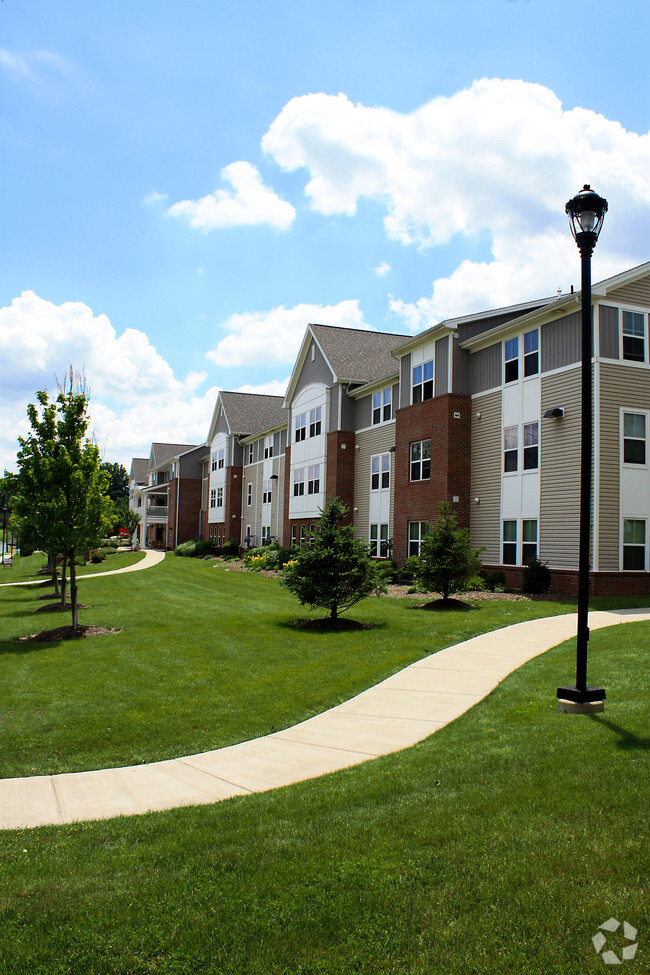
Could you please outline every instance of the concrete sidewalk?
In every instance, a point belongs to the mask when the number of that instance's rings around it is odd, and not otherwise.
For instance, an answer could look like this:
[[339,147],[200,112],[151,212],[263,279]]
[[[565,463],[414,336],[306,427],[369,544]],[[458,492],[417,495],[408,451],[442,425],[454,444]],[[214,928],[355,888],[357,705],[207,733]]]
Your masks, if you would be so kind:
[[[165,552],[157,550],[145,550],[145,554],[144,558],[129,566],[118,569],[101,572],[77,575],[77,584],[90,579],[103,578],[114,575],[138,571],[153,567],[163,560],[165,556]],[[0,587],[15,586],[42,585],[48,581],[47,577],[20,582],[9,582],[1,583]]]
[[[140,766],[93,771],[0,780],[0,829],[11,829],[137,814],[182,806],[212,803],[229,797],[268,790],[342,769],[414,745],[463,713],[489,693],[508,674],[532,658],[576,634],[576,614],[519,623],[450,647],[419,661],[346,702],[286,730],[218,750]],[[590,613],[589,624],[592,630],[626,622],[650,619],[650,608]],[[572,675],[558,674],[558,684]]]

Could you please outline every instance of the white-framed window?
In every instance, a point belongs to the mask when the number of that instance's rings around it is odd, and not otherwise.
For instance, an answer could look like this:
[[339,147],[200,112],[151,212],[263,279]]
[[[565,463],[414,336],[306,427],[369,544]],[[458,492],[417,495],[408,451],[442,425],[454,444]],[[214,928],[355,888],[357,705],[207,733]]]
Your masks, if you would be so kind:
[[371,491],[390,488],[390,453],[384,453],[386,454],[376,455],[371,458]]
[[521,560],[523,565],[526,565],[537,558],[538,548],[538,525],[537,520],[527,519],[522,519],[522,555]]
[[217,468],[217,451],[213,451],[211,457],[211,470],[216,472]]
[[225,465],[225,448],[220,448],[217,452],[217,469],[223,469]]
[[518,429],[517,425],[504,427],[504,473],[511,473],[518,471]]
[[300,544],[301,546],[305,543],[306,539],[306,527],[303,523],[300,526]]
[[309,437],[311,438],[321,434],[322,421],[322,409],[320,406],[310,410],[309,419]]
[[264,442],[264,459],[268,459],[273,457],[274,444],[272,435],[265,437]]
[[417,365],[412,368],[412,403],[415,404],[434,397],[434,367],[433,358],[421,364]]
[[295,469],[293,473],[293,496],[295,497],[304,496],[305,490],[305,471],[304,467],[299,469]]
[[518,337],[514,337],[505,341],[504,346],[504,378],[506,383],[517,381],[519,377],[519,342]]
[[644,313],[624,310],[622,314],[622,343],[623,359],[631,361],[645,362],[646,356],[645,323],[646,317]]
[[254,453],[254,444],[252,443],[248,445],[248,463],[249,465],[253,463]]
[[517,522],[515,519],[503,520],[502,543],[502,563],[505,565],[517,565]]
[[223,495],[224,491],[223,487],[217,487],[216,507],[219,508],[223,507]]
[[306,436],[306,427],[307,419],[306,421],[307,413],[301,413],[295,417],[295,442],[297,443],[305,440]]
[[270,526],[262,526],[262,544],[269,544],[271,539],[271,531]]
[[369,554],[375,558],[387,558],[388,554],[388,524],[384,523],[380,524],[371,524],[369,538]]
[[320,464],[314,465],[308,467],[308,494],[311,495],[320,493]]
[[272,483],[270,479],[263,481],[263,490],[262,503],[265,504],[271,503],[272,499]]
[[[517,381],[522,373],[524,378],[539,374],[539,329],[534,329],[523,334],[521,343],[520,336],[514,336],[504,342],[504,380],[506,384]],[[523,346],[523,370],[520,370],[520,351]]]
[[646,519],[623,519],[623,571],[646,571]]
[[247,506],[252,506],[252,483],[249,482],[247,486]]
[[376,425],[390,420],[392,416],[392,385],[372,395],[372,424]]
[[539,331],[535,329],[523,334],[524,347],[524,378],[538,374],[539,370]]
[[539,426],[538,422],[530,422],[523,425],[523,470],[537,470],[539,465]]
[[411,443],[410,477],[410,481],[426,480],[430,479],[430,440],[425,440]]
[[291,542],[293,547],[295,547],[297,543],[297,527],[294,523],[294,525],[292,525],[291,534]]
[[409,524],[408,547],[408,557],[420,554],[421,545],[429,531],[429,521],[411,521]]
[[211,489],[210,492],[210,507],[211,509],[216,507],[216,489]]
[[643,413],[638,413],[623,411],[623,463],[631,465],[645,465],[647,456],[647,415]]

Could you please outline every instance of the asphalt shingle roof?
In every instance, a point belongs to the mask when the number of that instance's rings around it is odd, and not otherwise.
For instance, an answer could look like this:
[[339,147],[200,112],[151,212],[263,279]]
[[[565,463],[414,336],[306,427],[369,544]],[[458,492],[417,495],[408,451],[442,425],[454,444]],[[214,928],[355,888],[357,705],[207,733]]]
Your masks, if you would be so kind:
[[171,458],[190,450],[194,449],[199,445],[193,444],[173,444],[153,442],[152,447],[153,466],[157,467]]
[[378,380],[396,373],[398,369],[397,361],[391,355],[392,350],[405,340],[403,334],[384,333],[341,327],[311,324],[311,330],[333,369],[338,381],[362,383]]
[[282,408],[283,397],[268,395],[222,391],[219,395],[232,433],[240,436],[258,433],[281,426],[287,422],[287,411]]
[[149,464],[149,458],[133,458],[132,460],[130,472],[130,479],[133,480],[137,483],[146,483]]

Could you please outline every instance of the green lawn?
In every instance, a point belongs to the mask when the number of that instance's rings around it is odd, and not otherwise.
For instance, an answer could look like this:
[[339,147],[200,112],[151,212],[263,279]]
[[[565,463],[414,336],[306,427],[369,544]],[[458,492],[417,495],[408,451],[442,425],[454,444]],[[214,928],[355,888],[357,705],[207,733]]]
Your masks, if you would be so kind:
[[[466,714],[412,749],[310,782],[218,804],[111,821],[0,834],[0,971],[25,975],[190,975],[282,975],[328,973],[335,975],[501,975],[507,973],[580,975],[604,969],[590,941],[601,923],[613,916],[639,928],[639,952],[625,971],[648,972],[647,812],[650,699],[647,690],[648,622],[593,632],[590,643],[590,679],[608,688],[607,712],[592,717],[557,714],[555,685],[572,672],[576,647],[573,640],[527,663]],[[251,593],[274,590],[246,577]],[[621,939],[609,935],[610,946],[621,953]]]
[[[141,572],[80,582],[81,621],[122,629],[116,634],[65,642],[17,644],[15,637],[68,623],[69,613],[34,613],[44,589],[24,586],[0,590],[0,777],[67,771],[149,762],[219,747],[284,728],[337,704],[423,656],[484,631],[529,618],[574,610],[574,605],[551,602],[482,602],[469,612],[420,612],[412,600],[370,597],[349,614],[374,626],[367,630],[324,634],[294,628],[291,621],[309,615],[276,579],[231,572],[210,563],[168,556],[161,565]],[[572,680],[573,668],[567,669],[555,682]],[[128,555],[106,560],[113,565]]]

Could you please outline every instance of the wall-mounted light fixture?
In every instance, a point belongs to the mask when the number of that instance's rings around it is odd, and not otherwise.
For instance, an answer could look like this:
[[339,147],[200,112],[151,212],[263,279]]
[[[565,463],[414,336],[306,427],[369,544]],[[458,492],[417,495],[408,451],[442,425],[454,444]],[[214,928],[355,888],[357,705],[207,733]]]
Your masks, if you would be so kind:
[[546,418],[563,418],[565,414],[563,407],[556,407],[547,409],[543,416]]
[[473,500],[476,505],[480,504],[480,499],[477,495],[477,497],[473,497],[475,498]]

